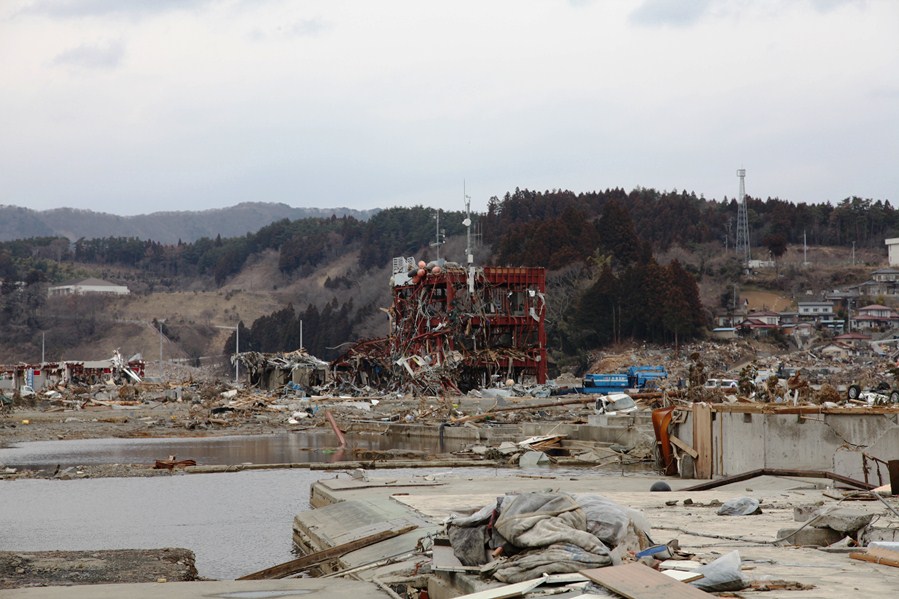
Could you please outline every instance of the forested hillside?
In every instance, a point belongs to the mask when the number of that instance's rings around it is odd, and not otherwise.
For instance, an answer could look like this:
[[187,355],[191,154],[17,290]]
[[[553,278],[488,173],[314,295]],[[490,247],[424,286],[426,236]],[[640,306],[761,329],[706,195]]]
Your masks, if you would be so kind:
[[[309,351],[324,358],[334,357],[340,344],[371,334],[383,334],[381,310],[390,300],[386,282],[391,258],[398,256],[434,257],[435,211],[427,207],[384,209],[366,221],[350,217],[283,219],[236,238],[221,235],[171,243],[135,237],[109,236],[76,241],[49,236],[0,243],[0,326],[4,332],[2,354],[33,360],[43,333],[51,330],[57,350],[102,341],[117,321],[143,322],[134,307],[140,298],[156,298],[150,305],[163,305],[164,294],[178,293],[183,306],[194,295],[214,304],[192,312],[206,316],[181,317],[181,325],[195,327],[178,335],[173,318],[164,324],[174,337],[192,340],[181,354],[194,357],[230,351],[234,343],[215,333],[215,319],[241,319],[241,347],[270,351],[295,349],[303,322],[303,342]],[[476,261],[487,264],[543,266],[548,269],[548,333],[552,352],[561,357],[624,338],[673,343],[700,335],[709,321],[709,306],[702,307],[697,285],[712,280],[735,282],[740,276],[739,262],[723,250],[732,243],[737,207],[735,200],[707,200],[687,192],[663,192],[639,188],[628,193],[620,189],[586,193],[518,190],[490,200],[487,212],[474,217],[482,238]],[[756,256],[763,250],[776,257],[806,236],[809,244],[882,248],[883,239],[899,233],[899,216],[889,203],[850,197],[836,205],[795,205],[782,200],[748,198],[751,234]],[[48,285],[91,275],[129,285],[134,296],[126,299],[79,298],[64,306],[46,297]],[[464,232],[462,212],[442,213],[440,223],[449,241],[440,255],[461,262]],[[684,256],[702,255],[702,259],[671,259],[675,247]],[[239,292],[256,294],[243,298],[243,309],[232,303]],[[272,265],[265,275],[253,276],[264,265]],[[214,348],[203,346],[203,339],[216,339]]]
[[230,207],[198,211],[172,211],[123,216],[82,209],[63,208],[39,211],[21,207],[0,205],[0,241],[5,241],[38,237],[65,237],[72,240],[117,236],[147,239],[166,244],[195,241],[203,237],[231,237],[253,232],[264,226],[281,219],[327,218],[331,216],[350,216],[365,221],[378,210],[297,208],[281,203],[245,202]]

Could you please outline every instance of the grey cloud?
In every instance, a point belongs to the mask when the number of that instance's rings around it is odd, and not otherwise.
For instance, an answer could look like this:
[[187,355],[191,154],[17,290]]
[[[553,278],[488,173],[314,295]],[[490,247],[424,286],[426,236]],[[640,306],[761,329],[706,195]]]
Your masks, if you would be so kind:
[[293,24],[292,26],[285,28],[286,33],[291,36],[300,37],[315,36],[331,28],[331,24],[323,20],[319,16],[311,19],[303,19]]
[[120,39],[109,43],[89,45],[83,44],[57,55],[51,63],[56,66],[74,66],[93,69],[111,69],[117,67],[121,62],[125,54],[124,44]]
[[686,27],[695,23],[708,11],[710,0],[644,0],[642,4],[628,15],[630,22],[637,25],[646,26],[669,26]]
[[321,34],[333,28],[333,23],[326,21],[319,17],[315,17],[308,19],[302,19],[297,21],[292,24],[280,26],[275,29],[268,32],[259,29],[255,29],[249,32],[247,36],[250,41],[257,42],[261,42],[278,37],[298,38],[299,37],[313,37]]
[[812,7],[817,11],[821,13],[829,12],[845,5],[853,5],[864,8],[864,0],[812,0],[811,3]]
[[177,10],[189,10],[209,4],[211,0],[37,0],[24,8],[19,14],[35,14],[48,16],[52,18],[72,18],[116,15],[137,16],[162,13]]

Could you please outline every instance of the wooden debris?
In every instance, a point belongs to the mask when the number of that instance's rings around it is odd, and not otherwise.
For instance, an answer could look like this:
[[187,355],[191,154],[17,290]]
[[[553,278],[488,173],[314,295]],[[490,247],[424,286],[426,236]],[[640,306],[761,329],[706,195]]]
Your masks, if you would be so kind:
[[710,595],[697,588],[678,581],[638,562],[633,562],[623,565],[585,570],[581,573],[600,585],[629,599],[656,599],[663,596],[667,599],[707,599]]
[[850,553],[849,557],[856,560],[869,562],[894,567],[899,567],[899,551],[897,551],[881,547],[869,547],[866,552]]
[[175,460],[173,455],[168,460],[155,460],[154,469],[167,469],[171,470],[177,468],[184,468],[190,466],[196,466],[196,461],[192,459],[179,460]]
[[268,568],[238,578],[237,580],[252,580],[285,578],[316,565],[368,546],[410,532],[418,527],[411,525],[397,530],[391,530],[383,531],[366,536],[359,539],[320,551]]
[[662,574],[667,576],[675,580],[685,583],[704,578],[704,574],[697,572],[672,569],[662,570]]
[[546,575],[544,577],[493,588],[457,597],[457,599],[504,599],[521,596],[543,584],[546,579]]
[[674,435],[670,435],[669,440],[670,438],[671,443],[681,450],[685,452],[695,459],[699,457],[699,453],[685,442],[680,439]]

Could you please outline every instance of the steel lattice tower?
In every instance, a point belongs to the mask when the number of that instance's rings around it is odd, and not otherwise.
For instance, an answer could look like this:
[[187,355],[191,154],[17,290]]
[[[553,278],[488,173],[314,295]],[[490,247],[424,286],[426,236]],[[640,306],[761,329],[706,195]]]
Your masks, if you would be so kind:
[[744,263],[744,265],[748,267],[751,257],[748,220],[748,212],[746,203],[745,186],[746,169],[740,169],[736,171],[740,181],[740,194],[736,230],[736,251],[737,255]]

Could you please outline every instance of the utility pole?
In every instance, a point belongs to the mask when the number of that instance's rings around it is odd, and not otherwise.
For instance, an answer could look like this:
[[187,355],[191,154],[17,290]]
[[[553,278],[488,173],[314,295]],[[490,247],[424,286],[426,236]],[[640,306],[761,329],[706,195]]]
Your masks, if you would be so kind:
[[737,174],[740,180],[740,197],[738,207],[736,238],[736,251],[737,255],[743,262],[745,266],[748,270],[751,257],[750,242],[748,220],[748,210],[746,202],[745,185],[745,180],[746,170],[741,168],[737,170]]
[[236,326],[213,325],[215,326],[215,328],[231,330],[235,330],[235,358],[234,362],[235,366],[235,384],[239,384],[239,362],[238,358],[239,354],[239,332],[240,322],[239,320]]
[[164,337],[162,325],[165,319],[157,319],[159,330],[159,360],[160,376],[164,375],[163,362],[163,341]]

